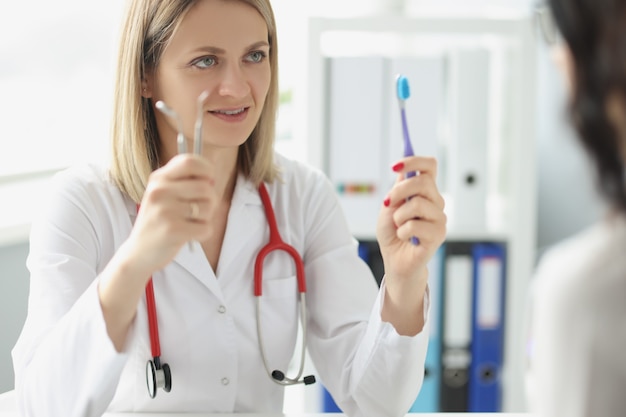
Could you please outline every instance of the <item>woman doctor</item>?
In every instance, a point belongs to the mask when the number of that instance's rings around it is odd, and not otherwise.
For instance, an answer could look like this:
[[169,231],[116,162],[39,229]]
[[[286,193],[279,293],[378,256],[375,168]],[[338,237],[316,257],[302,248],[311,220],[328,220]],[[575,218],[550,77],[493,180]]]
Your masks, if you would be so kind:
[[[145,412],[281,412],[285,387],[268,373],[274,370],[286,371],[296,345],[299,309],[296,263],[284,252],[270,252],[262,266],[263,282],[258,312],[254,292],[255,259],[270,237],[268,209],[260,188],[266,188],[281,238],[301,255],[306,275],[306,343],[320,377],[344,412],[351,416],[399,416],[405,414],[420,390],[427,343],[427,262],[446,236],[442,199],[435,184],[436,162],[429,158],[414,157],[402,159],[393,167],[399,178],[382,203],[377,232],[386,270],[380,291],[367,265],[361,261],[332,187],[322,173],[274,153],[273,144],[278,91],[276,27],[269,0],[130,0],[120,42],[112,127],[113,161],[107,169],[91,166],[72,168],[56,176],[41,215],[32,225],[31,248],[27,263],[31,274],[28,318],[13,353],[19,408],[24,416],[98,416],[106,411]],[[202,155],[178,153],[178,121],[186,138],[193,138],[199,101],[202,139]],[[145,291],[148,282],[153,284],[160,355],[154,355]],[[145,384],[156,367],[157,394],[152,399]],[[177,114],[180,120],[156,108],[160,101]],[[408,171],[418,171],[421,175],[403,181]],[[419,237],[420,245],[411,244],[411,236]]]

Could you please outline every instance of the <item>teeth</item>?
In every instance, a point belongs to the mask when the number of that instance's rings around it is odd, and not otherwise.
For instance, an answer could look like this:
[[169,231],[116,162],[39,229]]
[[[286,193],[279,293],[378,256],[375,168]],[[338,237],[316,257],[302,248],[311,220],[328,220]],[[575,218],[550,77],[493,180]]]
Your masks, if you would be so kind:
[[228,115],[234,115],[242,113],[242,112],[246,109],[242,108],[241,109],[229,111],[217,111],[217,113]]

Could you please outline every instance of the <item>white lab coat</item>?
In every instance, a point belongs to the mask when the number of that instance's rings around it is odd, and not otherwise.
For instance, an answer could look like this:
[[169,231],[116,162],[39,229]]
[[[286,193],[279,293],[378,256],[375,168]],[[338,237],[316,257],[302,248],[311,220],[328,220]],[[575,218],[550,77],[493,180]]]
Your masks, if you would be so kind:
[[[108,180],[105,171],[90,166],[70,169],[54,177],[48,198],[42,201],[42,215],[32,224],[30,252],[27,263],[31,276],[28,318],[13,353],[19,407],[25,416],[97,416],[107,411],[248,412],[282,411],[284,388],[271,381],[261,359],[256,329],[253,272],[255,256],[269,236],[265,214],[257,189],[240,175],[236,185],[217,271],[212,269],[199,246],[191,252],[186,244],[171,264],[153,276],[160,337],[162,361],[170,365],[172,373],[172,392],[159,391],[155,399],[148,398],[145,367],[151,355],[145,300],[141,301],[124,352],[117,353],[107,335],[97,293],[100,272],[130,234],[137,207]],[[304,260],[307,279],[307,344],[318,376],[348,416],[403,416],[418,393],[423,377],[428,328],[415,337],[402,336],[380,318],[381,298],[369,267],[360,259],[330,182],[320,172],[276,155],[276,160],[282,170],[282,180],[267,186],[282,238],[296,248]],[[287,370],[297,338],[297,305],[295,271],[291,259],[284,255],[271,255],[265,261],[262,304],[263,340],[271,369]]]
[[542,257],[533,283],[528,314],[528,366],[526,376],[526,390],[529,408],[537,417],[623,417],[626,413],[626,271],[626,221],[623,217],[603,221],[553,247]]

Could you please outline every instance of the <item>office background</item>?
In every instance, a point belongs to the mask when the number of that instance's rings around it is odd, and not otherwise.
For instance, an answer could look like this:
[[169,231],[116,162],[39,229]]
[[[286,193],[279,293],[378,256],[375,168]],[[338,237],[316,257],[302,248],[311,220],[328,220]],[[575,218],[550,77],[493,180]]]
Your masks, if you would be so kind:
[[[28,277],[25,262],[28,251],[27,233],[29,220],[37,208],[37,191],[45,181],[47,172],[84,160],[100,160],[107,152],[111,81],[118,23],[124,0],[117,0],[95,4],[78,0],[60,0],[52,3],[39,0],[27,3],[5,2],[0,5],[0,124],[0,143],[4,152],[0,153],[0,310],[0,393],[13,388],[13,373],[10,353],[26,316]],[[601,208],[592,189],[593,181],[587,161],[575,142],[564,116],[564,88],[547,49],[541,45],[537,47],[536,123],[536,145],[538,170],[537,253],[592,222],[600,212]],[[306,19],[310,16],[344,17],[414,11],[423,8],[434,8],[458,13],[465,8],[488,12],[493,9],[531,9],[534,3],[527,0],[421,0],[360,0],[272,0],[277,17],[281,52],[281,89],[286,97],[303,100],[307,85],[297,85],[300,59],[306,52]],[[284,153],[306,160],[306,149],[300,137],[296,137],[298,118],[297,109],[284,105],[279,118],[279,138],[277,145]]]

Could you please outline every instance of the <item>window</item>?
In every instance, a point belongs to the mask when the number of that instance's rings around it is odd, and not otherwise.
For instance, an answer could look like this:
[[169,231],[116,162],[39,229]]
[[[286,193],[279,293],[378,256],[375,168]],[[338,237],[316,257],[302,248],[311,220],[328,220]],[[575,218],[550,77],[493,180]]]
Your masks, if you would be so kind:
[[113,83],[113,59],[122,1],[118,0],[96,3],[77,0],[60,0],[53,2],[34,0],[27,2],[3,2],[0,7],[0,88],[1,93],[0,108],[2,150],[0,154],[0,177],[63,167],[82,160],[98,160],[108,151],[108,128],[110,116],[110,100]]

